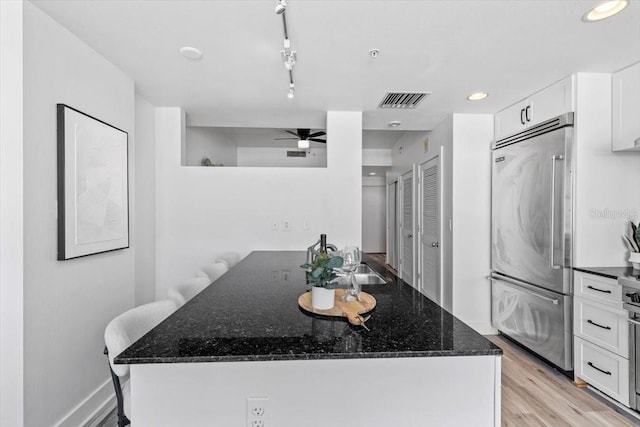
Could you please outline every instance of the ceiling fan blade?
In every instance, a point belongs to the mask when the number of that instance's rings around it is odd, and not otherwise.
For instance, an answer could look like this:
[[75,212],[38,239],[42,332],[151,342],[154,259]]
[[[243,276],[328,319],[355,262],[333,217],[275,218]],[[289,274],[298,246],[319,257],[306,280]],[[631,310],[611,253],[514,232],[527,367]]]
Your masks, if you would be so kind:
[[326,132],[322,131],[320,131],[309,135],[309,138],[313,138],[326,135]]
[[290,134],[294,136],[299,139],[300,139],[299,135],[297,133],[287,130],[285,130],[285,132]]
[[322,143],[326,143],[326,140],[319,139],[315,138],[308,138],[309,141],[319,142]]
[[288,138],[275,138],[272,140],[299,140],[299,138],[295,137],[297,138],[286,137]]

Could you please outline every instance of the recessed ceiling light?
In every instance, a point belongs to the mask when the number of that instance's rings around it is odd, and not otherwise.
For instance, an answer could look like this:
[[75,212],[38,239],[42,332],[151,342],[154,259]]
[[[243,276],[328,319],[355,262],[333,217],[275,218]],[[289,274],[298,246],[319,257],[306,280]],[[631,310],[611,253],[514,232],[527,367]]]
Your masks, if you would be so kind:
[[488,93],[484,92],[477,92],[468,96],[467,99],[471,101],[476,101],[484,99],[488,97],[489,95]]
[[376,175],[376,172],[370,172],[369,175],[371,176]]
[[399,126],[400,126],[401,122],[399,121],[391,121],[393,122],[389,122],[388,125],[390,127],[395,128]]
[[185,47],[180,48],[180,52],[185,58],[193,60],[197,60],[201,58],[203,54],[202,53],[199,49],[193,47],[189,47],[185,46]]
[[590,11],[584,14],[582,18],[584,22],[590,22],[599,21],[605,19],[614,15],[622,11],[628,4],[628,0],[610,0],[601,2],[590,10]]

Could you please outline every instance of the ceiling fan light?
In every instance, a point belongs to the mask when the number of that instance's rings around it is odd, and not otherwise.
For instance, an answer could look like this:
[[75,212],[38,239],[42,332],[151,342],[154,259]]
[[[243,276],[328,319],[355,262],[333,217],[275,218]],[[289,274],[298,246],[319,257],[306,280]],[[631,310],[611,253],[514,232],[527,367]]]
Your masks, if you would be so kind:
[[276,5],[275,8],[275,13],[277,14],[281,14],[285,12],[287,6],[285,0],[278,0]]
[[305,140],[301,139],[298,142],[298,148],[301,149],[308,149],[310,145],[309,142],[309,140]]

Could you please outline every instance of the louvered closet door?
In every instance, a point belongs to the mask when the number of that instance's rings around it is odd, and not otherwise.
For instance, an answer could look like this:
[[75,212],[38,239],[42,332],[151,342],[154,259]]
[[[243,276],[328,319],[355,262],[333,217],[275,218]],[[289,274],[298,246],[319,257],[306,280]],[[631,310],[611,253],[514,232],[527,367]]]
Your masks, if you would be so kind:
[[441,221],[440,216],[440,157],[436,157],[420,165],[420,206],[419,210],[420,250],[420,277],[419,284],[421,292],[438,304],[442,303],[440,272]]
[[413,212],[413,170],[402,175],[402,217],[401,228],[402,244],[401,267],[401,275],[403,280],[414,287],[413,275],[414,267],[414,251],[413,228],[414,221]]

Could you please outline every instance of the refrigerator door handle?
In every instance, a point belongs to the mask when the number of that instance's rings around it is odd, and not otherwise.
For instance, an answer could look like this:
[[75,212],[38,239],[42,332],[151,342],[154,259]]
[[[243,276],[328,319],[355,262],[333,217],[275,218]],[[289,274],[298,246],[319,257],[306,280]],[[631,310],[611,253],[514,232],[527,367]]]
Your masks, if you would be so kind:
[[564,160],[564,156],[555,154],[551,158],[552,167],[551,170],[551,200],[550,207],[551,213],[550,220],[551,218],[550,231],[550,249],[549,264],[550,268],[555,269],[561,269],[562,265],[555,264],[555,203],[556,195],[555,191],[556,175],[556,161],[560,160]]
[[551,298],[544,296],[532,291],[528,288],[532,286],[511,278],[499,277],[492,274],[487,278],[491,280],[501,281],[515,285],[519,286],[526,285],[527,287],[527,293],[535,296],[539,298],[550,302],[554,304],[554,305],[558,305],[559,301],[557,298]]

